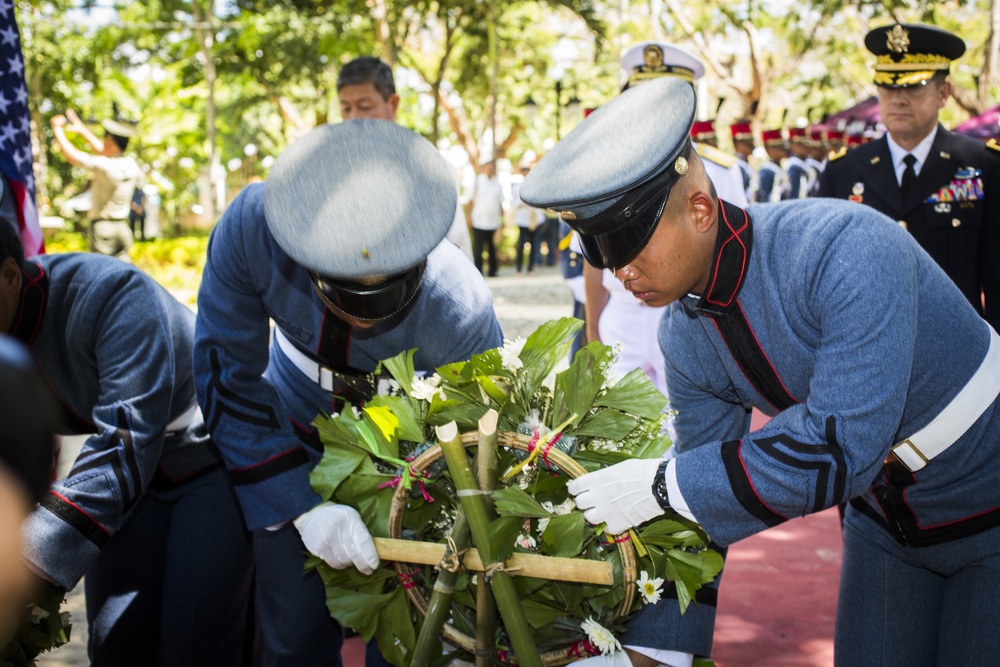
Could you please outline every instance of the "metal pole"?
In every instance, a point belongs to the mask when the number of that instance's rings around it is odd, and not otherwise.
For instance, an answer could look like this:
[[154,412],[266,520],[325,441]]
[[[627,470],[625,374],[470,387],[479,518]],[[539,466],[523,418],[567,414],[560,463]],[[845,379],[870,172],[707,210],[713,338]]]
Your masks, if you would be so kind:
[[556,98],[556,139],[558,142],[561,138],[561,97],[562,87],[561,80],[556,80],[555,84]]

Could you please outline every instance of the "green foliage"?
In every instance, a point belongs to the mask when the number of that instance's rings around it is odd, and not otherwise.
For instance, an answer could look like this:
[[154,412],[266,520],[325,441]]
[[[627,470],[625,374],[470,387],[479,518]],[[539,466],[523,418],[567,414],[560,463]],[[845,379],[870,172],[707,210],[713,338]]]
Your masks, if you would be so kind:
[[[617,544],[588,524],[566,490],[567,475],[547,460],[550,444],[592,470],[638,455],[659,457],[671,443],[662,433],[665,399],[641,372],[609,384],[607,375],[614,362],[612,349],[595,342],[577,353],[567,368],[564,359],[581,322],[568,318],[545,323],[527,338],[440,368],[433,377],[415,378],[412,349],[382,362],[398,388],[393,395],[375,397],[361,409],[347,408],[337,415],[317,417],[315,424],[326,449],[310,479],[322,498],[356,507],[373,535],[386,537],[392,497],[397,486],[404,487],[403,537],[419,541],[444,543],[459,510],[456,488],[442,459],[417,470],[411,463],[428,451],[434,439],[433,426],[450,414],[465,414],[468,430],[475,429],[474,415],[497,409],[502,430],[532,434],[531,453],[502,448],[498,451],[500,478],[492,497],[498,517],[489,524],[489,546],[494,558],[505,561],[514,553],[535,553],[553,557],[604,560],[612,564],[617,584],[611,587],[516,577],[513,581],[538,650],[564,647],[586,638],[580,622],[590,617],[610,626],[625,596],[623,570]],[[339,621],[378,641],[383,654],[396,665],[406,664],[421,617],[408,605],[403,584],[385,562],[374,576],[379,585],[358,586],[359,574],[333,574],[325,564],[315,563],[327,585],[328,606]],[[690,604],[696,591],[719,574],[723,559],[708,548],[708,538],[696,525],[672,514],[632,530],[639,570],[675,582],[682,611]],[[471,628],[475,612],[470,578],[462,574],[462,590],[453,596],[450,621],[456,628]],[[429,596],[436,577],[428,567],[405,577]],[[644,604],[637,594],[632,611]]]
[[38,580],[38,587],[34,600],[23,608],[18,619],[18,624],[11,637],[7,638],[5,645],[0,646],[0,667],[32,667],[37,657],[69,642],[72,628],[69,612],[60,612],[61,608],[65,602],[65,591],[49,582]]

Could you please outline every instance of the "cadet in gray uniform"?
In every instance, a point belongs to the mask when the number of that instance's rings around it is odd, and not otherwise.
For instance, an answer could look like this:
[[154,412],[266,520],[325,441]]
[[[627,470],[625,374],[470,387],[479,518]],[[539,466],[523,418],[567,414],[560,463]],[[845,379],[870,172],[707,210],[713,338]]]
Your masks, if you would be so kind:
[[88,253],[41,255],[25,262],[17,233],[6,223],[0,225],[0,329],[29,346],[61,411],[54,431],[65,434],[90,434],[66,478],[56,481],[24,524],[24,559],[35,574],[68,592],[84,577],[89,634],[88,653],[92,665],[242,665],[253,566],[250,540],[221,460],[210,440],[195,399],[192,364],[195,315],[139,269],[116,259]]
[[[632,459],[572,480],[568,487],[590,522],[619,532],[672,510],[701,524],[715,543],[726,545],[787,521],[850,500],[844,523],[844,552],[835,645],[838,667],[994,664],[1000,651],[1000,600],[1000,492],[1000,339],[940,268],[896,222],[869,208],[827,200],[793,201],[739,208],[719,200],[687,135],[695,111],[695,92],[683,82],[663,78],[643,85],[596,110],[541,160],[522,185],[522,198],[533,205],[567,212],[590,262],[610,267],[631,293],[648,304],[669,305],[659,332],[676,419],[676,455],[671,461]],[[630,620],[626,642],[706,656],[711,650],[712,618],[698,613],[679,616],[676,602],[667,599]],[[761,429],[750,432],[750,409],[755,407],[773,418]],[[654,117],[657,122],[639,123],[625,119]],[[635,655],[636,664],[650,664],[648,657]]]
[[307,477],[323,452],[312,422],[318,415],[343,409],[343,399],[365,400],[373,388],[365,381],[380,361],[416,347],[415,368],[424,372],[503,344],[488,287],[461,250],[444,240],[454,218],[458,190],[450,168],[431,144],[410,130],[382,120],[353,120],[316,128],[288,148],[277,160],[266,183],[247,187],[231,204],[212,232],[200,295],[194,356],[199,400],[233,479],[254,544],[257,561],[257,602],[266,665],[338,665],[343,632],[326,609],[324,585],[316,572],[303,573],[307,548],[335,568],[355,567],[370,574],[380,563],[368,530],[352,507],[320,502]]

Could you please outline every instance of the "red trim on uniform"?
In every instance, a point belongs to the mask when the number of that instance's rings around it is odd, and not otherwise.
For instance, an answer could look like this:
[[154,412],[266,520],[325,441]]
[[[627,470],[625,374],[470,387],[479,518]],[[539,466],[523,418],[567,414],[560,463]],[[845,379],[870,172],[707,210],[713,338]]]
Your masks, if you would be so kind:
[[302,449],[301,445],[273,456],[265,460],[245,467],[235,468],[230,468],[230,472],[238,472],[250,470],[267,464]]
[[737,236],[747,228],[749,218],[745,211],[740,210],[744,213],[744,223],[737,231],[729,221],[724,208],[720,201],[719,209],[722,219],[731,233],[729,238],[722,242],[718,251],[712,278],[705,292],[707,302],[724,307],[729,305],[738,290],[734,290],[728,301],[722,302],[713,300],[711,296],[718,278],[721,263],[720,258],[726,246],[735,239],[742,249],[742,257],[737,285],[741,284],[745,275],[748,254],[746,244]]
[[99,528],[109,536],[110,536],[110,532],[96,520],[85,510],[62,495],[54,491],[50,490],[50,493],[55,496],[68,505],[72,507],[84,515]]

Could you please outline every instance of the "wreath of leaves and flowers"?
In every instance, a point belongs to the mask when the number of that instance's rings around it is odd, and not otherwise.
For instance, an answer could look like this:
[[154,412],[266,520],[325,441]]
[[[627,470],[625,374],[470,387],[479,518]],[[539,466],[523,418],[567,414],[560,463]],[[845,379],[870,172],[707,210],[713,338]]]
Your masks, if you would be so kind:
[[[455,484],[443,459],[417,471],[410,463],[435,444],[434,428],[454,421],[461,432],[476,431],[478,421],[491,408],[499,414],[498,431],[517,432],[529,439],[531,453],[503,447],[497,449],[499,480],[492,497],[498,517],[488,525],[493,557],[504,561],[515,553],[609,561],[613,566],[615,585],[607,586],[514,576],[521,608],[539,651],[567,646],[567,660],[618,650],[628,619],[617,614],[625,597],[622,563],[614,539],[587,523],[565,488],[570,477],[547,459],[552,446],[569,455],[588,472],[631,458],[660,458],[672,444],[664,431],[666,400],[641,370],[613,378],[615,351],[596,341],[579,350],[567,366],[566,360],[572,339],[583,324],[572,317],[545,323],[525,340],[512,341],[463,361],[442,366],[430,377],[415,376],[412,350],[381,363],[391,377],[389,395],[378,395],[363,405],[346,407],[338,414],[318,417],[314,423],[325,446],[324,457],[311,474],[312,485],[323,499],[356,507],[373,537],[389,537],[391,505],[398,485],[408,489],[402,519],[404,539],[446,544],[461,509]],[[383,657],[399,667],[408,666],[424,617],[407,598],[406,589],[417,585],[429,598],[437,576],[433,567],[416,568],[403,578],[387,561],[370,577],[352,569],[334,570],[313,556],[307,567],[316,568],[325,583],[329,612],[343,626],[355,629],[367,642],[375,637]],[[706,534],[695,524],[671,512],[622,535],[633,543],[637,578],[630,613],[660,600],[665,585],[674,587],[682,613],[700,587],[713,580],[722,567],[722,556],[709,548]],[[466,634],[476,634],[476,577],[470,571],[458,571],[446,622]],[[509,662],[509,640],[502,625],[494,635],[498,662]],[[461,651],[440,657],[441,662],[470,655]]]
[[0,650],[0,667],[30,667],[36,664],[36,659],[42,654],[64,645],[70,641],[72,626],[69,612],[61,610],[65,603],[65,591],[54,585],[40,580],[39,589],[30,603],[22,610],[14,633]]

